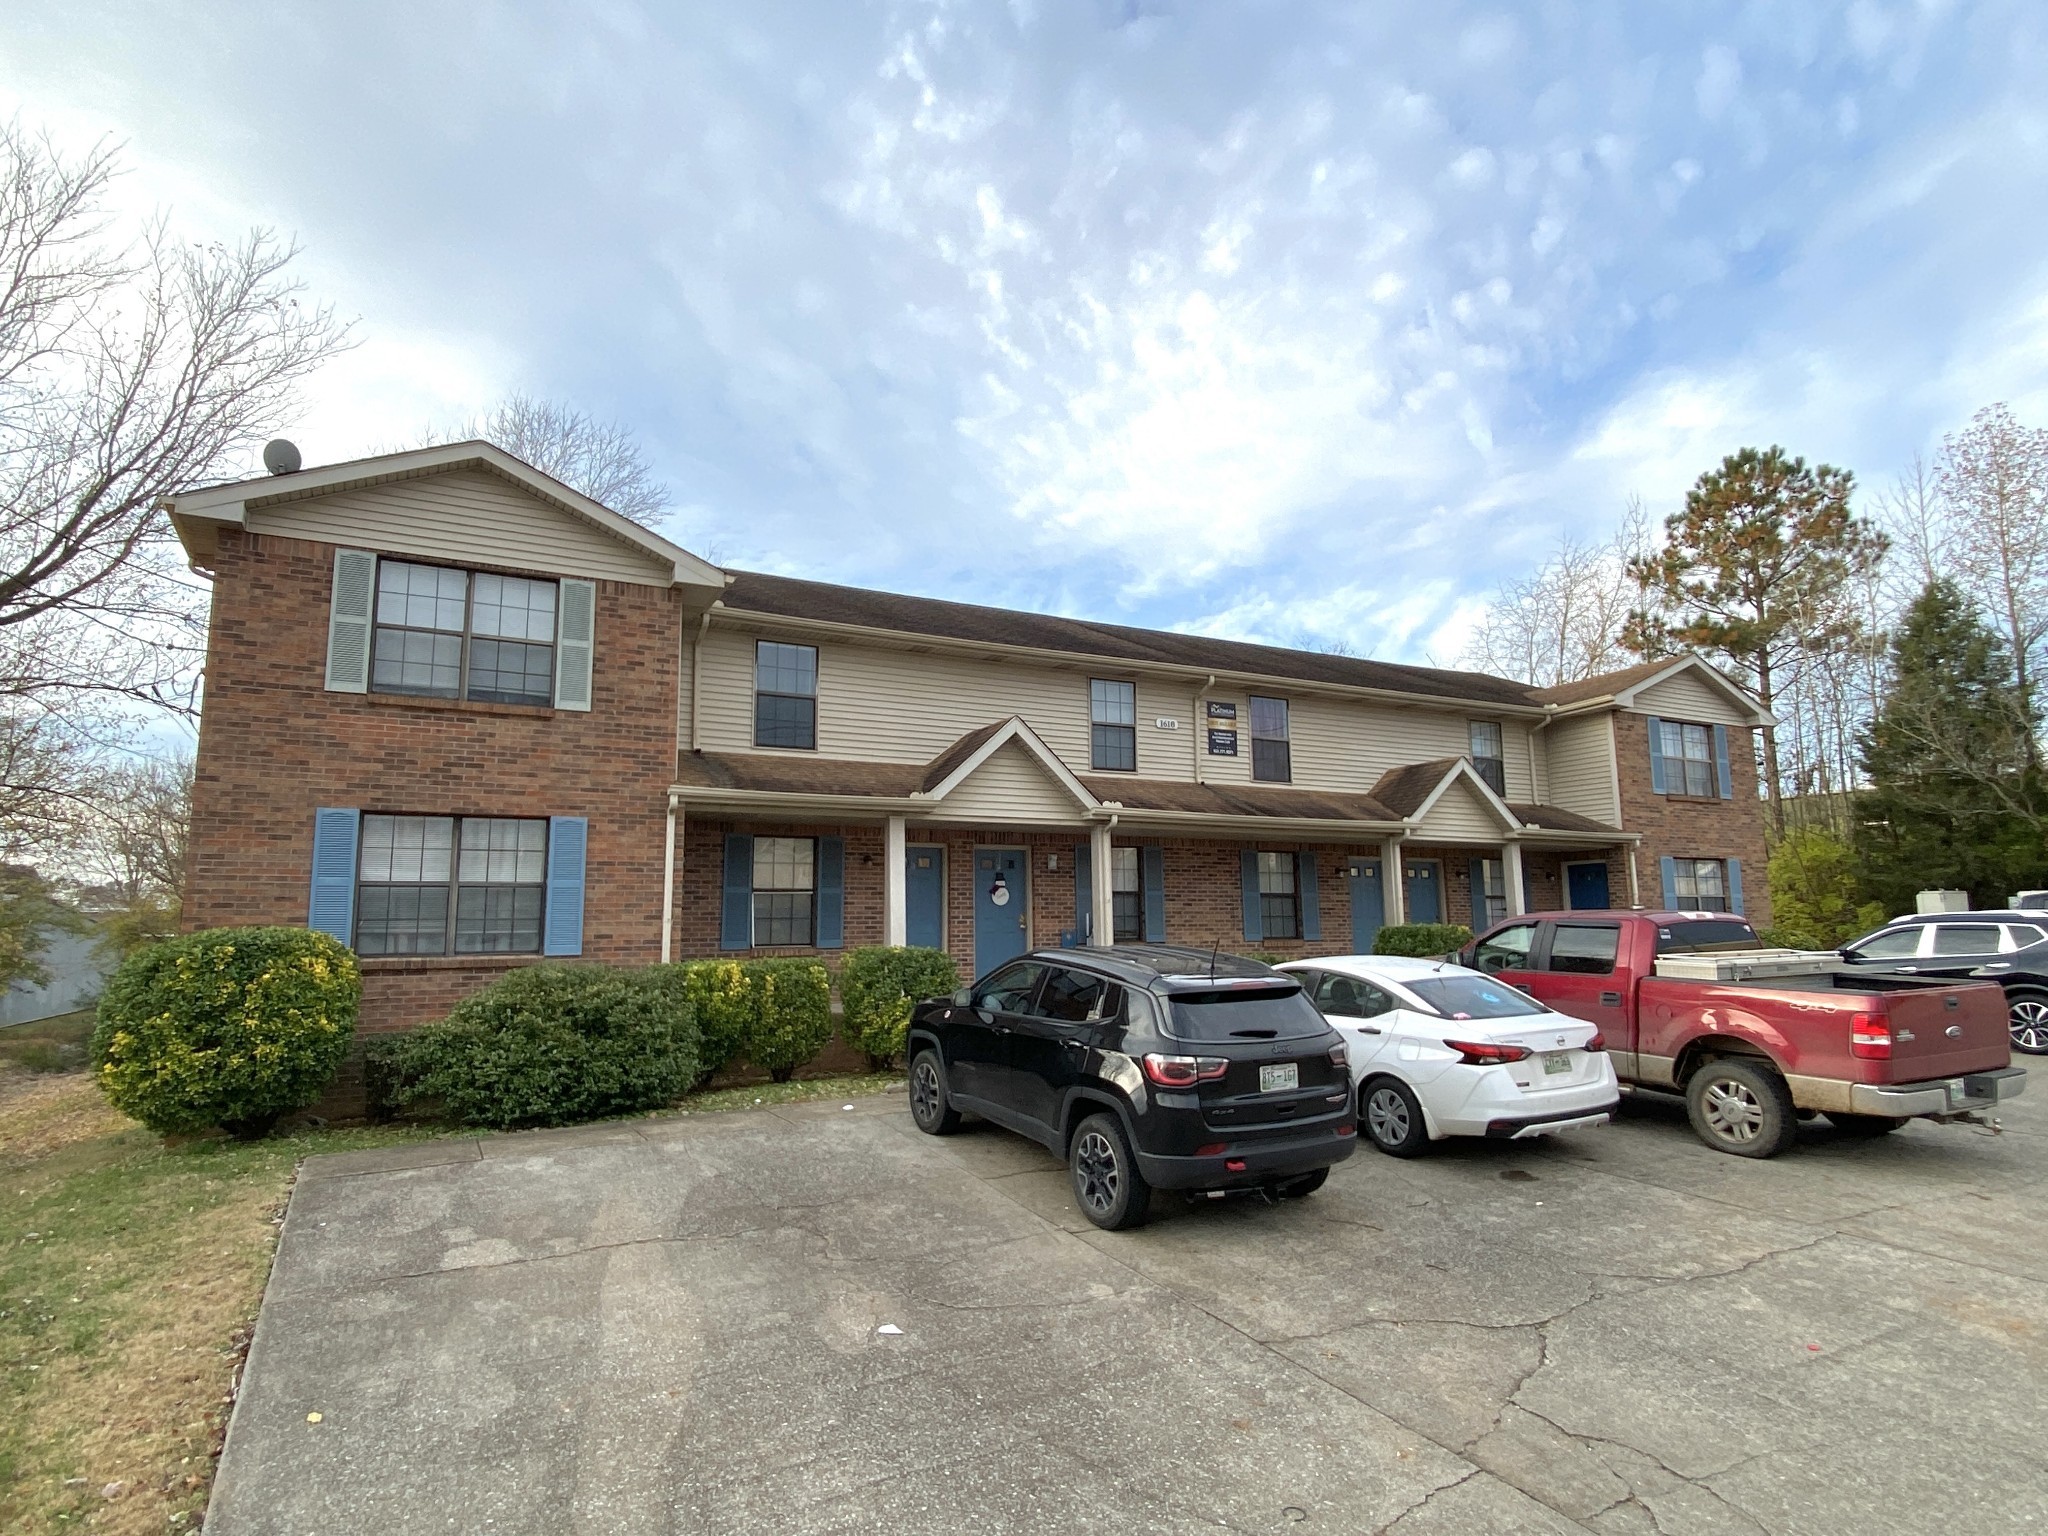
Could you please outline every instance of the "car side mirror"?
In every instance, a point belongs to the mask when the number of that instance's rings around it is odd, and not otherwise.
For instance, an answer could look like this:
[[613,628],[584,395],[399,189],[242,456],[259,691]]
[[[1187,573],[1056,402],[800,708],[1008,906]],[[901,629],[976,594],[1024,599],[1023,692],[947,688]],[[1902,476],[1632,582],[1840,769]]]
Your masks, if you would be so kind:
[[964,986],[957,989],[951,996],[951,1002],[954,1007],[971,1008],[974,1004],[974,993],[971,986]]
[[1455,953],[1453,958],[1455,963],[1470,970],[1476,949],[1476,945],[1469,945]]

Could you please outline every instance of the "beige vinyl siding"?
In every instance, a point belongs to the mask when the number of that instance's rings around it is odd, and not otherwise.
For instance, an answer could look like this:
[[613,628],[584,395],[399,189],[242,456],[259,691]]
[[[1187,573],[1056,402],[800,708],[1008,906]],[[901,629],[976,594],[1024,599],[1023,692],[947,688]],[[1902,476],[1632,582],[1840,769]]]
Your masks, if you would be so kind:
[[1690,670],[1643,689],[1635,695],[1635,711],[1668,719],[1733,726],[1747,724],[1747,716],[1726,695]]
[[666,587],[673,583],[672,568],[490,472],[466,468],[250,509],[246,526],[253,532],[362,548],[386,554]]
[[1506,832],[1497,816],[1469,783],[1461,779],[1449,786],[1410,837],[1417,844],[1438,843],[1499,842]]
[[1003,825],[1051,823],[1072,824],[1079,820],[1082,809],[1067,790],[1050,777],[1042,764],[1014,742],[1005,744],[921,819]]
[[1559,721],[1541,735],[1549,750],[1550,804],[1616,827],[1620,822],[1618,787],[1615,778],[1612,714],[1604,713]]
[[[1288,698],[1292,781],[1304,787],[1365,792],[1389,769],[1408,764],[1469,755],[1469,720],[1495,717],[1314,696],[1292,696],[1278,689],[1268,696]],[[1209,783],[1234,784],[1253,782],[1248,696],[1218,693],[1211,697],[1234,700],[1239,710],[1239,754],[1236,758],[1203,756],[1202,778]],[[1507,800],[1524,801],[1538,799],[1532,782],[1526,724],[1518,720],[1502,720]]]

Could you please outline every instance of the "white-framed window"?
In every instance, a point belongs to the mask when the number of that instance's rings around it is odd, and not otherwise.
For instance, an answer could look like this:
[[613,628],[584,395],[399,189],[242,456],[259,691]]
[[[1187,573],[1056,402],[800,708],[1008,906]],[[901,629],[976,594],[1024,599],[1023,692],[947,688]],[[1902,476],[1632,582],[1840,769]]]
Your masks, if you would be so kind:
[[1499,859],[1481,859],[1476,861],[1481,877],[1479,888],[1472,891],[1475,925],[1480,931],[1507,916],[1504,861]]
[[1269,939],[1293,939],[1300,937],[1300,911],[1297,856],[1293,853],[1260,851],[1257,855],[1258,887],[1262,937]]
[[806,946],[814,942],[816,915],[816,838],[763,836],[753,839],[753,943],[755,947]]
[[545,705],[553,703],[557,582],[384,559],[378,561],[369,688],[374,692],[491,702]]
[[362,955],[536,953],[541,949],[549,824],[545,819],[431,816],[367,813],[362,817],[358,859],[355,949]]
[[1094,770],[1136,772],[1136,711],[1134,683],[1093,678],[1090,682],[1091,765]]
[[755,724],[753,741],[756,746],[814,750],[816,746],[816,704],[818,656],[817,647],[762,640],[756,642]]
[[1725,911],[1731,909],[1727,892],[1725,860],[1679,858],[1674,860],[1674,892],[1679,910]]
[[1141,849],[1134,847],[1113,847],[1111,851],[1112,877],[1113,943],[1139,942],[1144,937],[1144,900]]
[[1506,793],[1503,726],[1497,721],[1473,720],[1468,723],[1468,739],[1471,759],[1477,772],[1495,793],[1504,797]]
[[1257,781],[1291,783],[1291,751],[1288,702],[1284,699],[1253,695],[1249,699],[1253,778]]
[[1719,789],[1712,728],[1705,725],[1668,721],[1659,721],[1661,754],[1664,760],[1665,793],[1705,798],[1717,796]]

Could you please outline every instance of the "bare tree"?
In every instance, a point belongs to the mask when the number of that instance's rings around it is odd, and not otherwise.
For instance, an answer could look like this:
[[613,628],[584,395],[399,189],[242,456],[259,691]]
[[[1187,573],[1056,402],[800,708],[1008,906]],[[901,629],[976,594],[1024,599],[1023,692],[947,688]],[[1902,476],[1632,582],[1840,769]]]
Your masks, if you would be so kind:
[[[656,476],[630,431],[616,423],[598,420],[582,410],[556,402],[516,394],[456,429],[457,438],[482,438],[625,517],[646,525],[658,522],[670,502],[667,488]],[[432,432],[424,441],[447,441],[446,435]]]
[[[1978,411],[1966,430],[1946,436],[1935,474],[1944,512],[1930,546],[1941,567],[1993,622],[2012,655],[2021,710],[2033,719],[2038,707],[2038,675],[2048,660],[2048,429],[2024,427],[2002,402]],[[2030,748],[2030,757],[2038,762],[2038,748]]]
[[1639,500],[1632,497],[1624,521],[1606,544],[1595,546],[1562,535],[1548,557],[1532,573],[1501,586],[1461,656],[1461,665],[1545,687],[1623,668],[1636,660],[1621,644],[1622,628],[1641,594],[1628,563],[1649,547],[1649,521]]
[[[117,160],[107,144],[73,157],[14,121],[0,125],[0,721],[0,757],[8,761],[9,795],[75,794],[76,778],[36,779],[79,762],[79,750],[133,701],[191,710],[203,640],[204,590],[187,572],[160,506],[169,494],[223,476],[293,410],[298,384],[348,342],[329,310],[300,305],[297,284],[285,276],[296,248],[259,229],[234,246],[181,244],[157,218],[124,244],[108,244],[104,200]],[[38,821],[30,815],[3,830],[11,841]]]

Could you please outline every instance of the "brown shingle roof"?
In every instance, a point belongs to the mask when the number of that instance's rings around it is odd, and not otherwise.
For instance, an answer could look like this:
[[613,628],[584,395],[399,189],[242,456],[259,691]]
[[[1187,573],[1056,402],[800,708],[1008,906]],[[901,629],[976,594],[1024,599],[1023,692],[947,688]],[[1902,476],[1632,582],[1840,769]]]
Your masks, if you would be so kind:
[[917,787],[926,793],[935,788],[991,738],[999,732],[1007,721],[999,720],[965,734],[931,761]]
[[1459,758],[1451,757],[1397,767],[1384,773],[1370,791],[1371,797],[1392,808],[1399,817],[1411,816],[1459,762]]
[[1114,801],[1131,810],[1181,811],[1224,816],[1267,816],[1341,820],[1397,821],[1400,817],[1371,796],[1263,786],[1222,785],[1103,776],[1083,776],[1082,782],[1099,800]]
[[1618,829],[1598,821],[1558,807],[1532,803],[1510,803],[1510,808],[1519,821],[1547,830],[1585,832],[1613,836],[1618,835]]
[[901,798],[921,789],[926,765],[878,763],[777,755],[688,751],[680,753],[676,783],[687,786],[773,793]]
[[1377,661],[866,590],[761,573],[735,572],[721,599],[727,609],[983,643],[1024,647],[1128,661],[1162,663],[1205,670],[1270,676],[1525,708],[1538,702],[1527,685],[1479,673],[1409,666]]
[[1678,658],[1668,657],[1619,670],[1545,688],[1529,690],[1534,702],[1566,704],[1603,697],[1619,692],[1646,680],[1673,665]]

